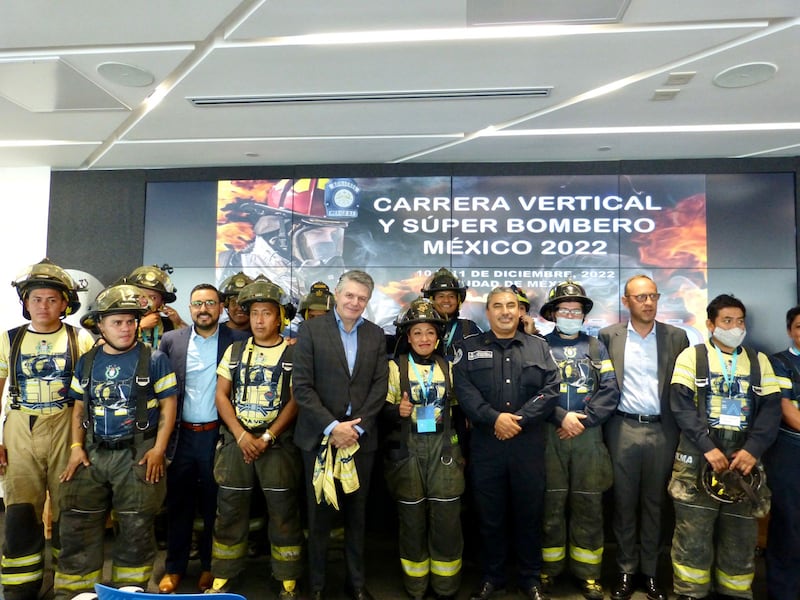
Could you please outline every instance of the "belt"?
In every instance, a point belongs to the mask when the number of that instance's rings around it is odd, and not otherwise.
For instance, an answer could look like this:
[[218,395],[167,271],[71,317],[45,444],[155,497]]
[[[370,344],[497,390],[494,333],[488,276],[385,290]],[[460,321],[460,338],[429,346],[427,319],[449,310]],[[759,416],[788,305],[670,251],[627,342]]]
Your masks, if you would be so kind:
[[212,430],[218,428],[220,422],[215,421],[204,423],[191,423],[182,421],[180,425],[181,428],[195,432],[203,432]]
[[640,423],[658,423],[662,420],[660,415],[642,415],[624,412],[620,410],[615,410],[616,414],[624,418],[638,421]]
[[[113,450],[126,449],[135,446],[136,440],[136,436],[124,439],[111,441],[95,438],[94,444],[97,448]],[[148,440],[157,436],[157,430],[155,427],[144,432],[143,439]]]
[[114,450],[126,449],[131,448],[134,444],[134,439],[125,439],[127,440],[113,441],[99,440],[96,444],[97,448],[101,449]]
[[710,433],[712,437],[722,441],[738,442],[746,437],[746,432],[738,430],[733,430],[717,428],[712,428]]

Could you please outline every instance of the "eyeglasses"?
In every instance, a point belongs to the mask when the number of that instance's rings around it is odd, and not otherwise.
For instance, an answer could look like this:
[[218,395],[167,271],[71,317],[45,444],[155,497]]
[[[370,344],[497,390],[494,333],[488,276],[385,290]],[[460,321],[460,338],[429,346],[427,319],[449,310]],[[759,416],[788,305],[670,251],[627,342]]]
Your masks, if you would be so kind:
[[650,293],[648,294],[626,295],[626,297],[635,299],[639,303],[643,303],[648,299],[653,302],[657,302],[662,295],[659,293]]
[[190,306],[197,308],[204,306],[208,308],[212,308],[219,304],[217,300],[210,299],[208,300],[195,300],[190,302]]
[[558,308],[555,312],[557,316],[568,317],[581,317],[584,313],[582,308],[575,308],[571,309],[565,308]]

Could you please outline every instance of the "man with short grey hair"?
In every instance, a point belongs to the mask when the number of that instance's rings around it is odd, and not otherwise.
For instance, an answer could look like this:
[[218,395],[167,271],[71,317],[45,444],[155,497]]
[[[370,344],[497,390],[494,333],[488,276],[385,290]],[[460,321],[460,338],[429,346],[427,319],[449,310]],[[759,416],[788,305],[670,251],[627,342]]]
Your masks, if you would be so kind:
[[[299,409],[295,433],[295,444],[302,449],[308,495],[310,587],[312,600],[321,600],[324,596],[326,552],[335,513],[334,503],[341,505],[345,527],[345,548],[347,571],[346,588],[353,600],[373,600],[365,586],[364,551],[366,503],[371,473],[378,444],[377,417],[387,396],[388,368],[383,329],[362,317],[374,289],[373,278],[363,271],[353,270],[342,274],[335,288],[335,307],[326,314],[303,322],[299,329],[293,364],[293,393]],[[336,479],[333,488],[318,498],[315,488],[315,470],[321,457],[334,461],[334,455],[342,468],[354,465],[356,477],[345,480]]]

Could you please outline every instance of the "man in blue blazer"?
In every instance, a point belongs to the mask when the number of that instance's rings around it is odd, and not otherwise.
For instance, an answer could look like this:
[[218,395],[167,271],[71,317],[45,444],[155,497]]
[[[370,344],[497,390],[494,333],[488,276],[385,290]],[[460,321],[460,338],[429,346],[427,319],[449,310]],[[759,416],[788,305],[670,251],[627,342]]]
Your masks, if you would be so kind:
[[248,333],[218,326],[222,305],[219,293],[213,285],[203,283],[195,286],[191,293],[189,305],[193,326],[168,332],[163,336],[159,349],[168,356],[178,381],[178,401],[177,420],[168,454],[174,455],[167,473],[167,505],[168,521],[166,571],[159,584],[160,593],[174,593],[187,569],[196,505],[198,501],[204,524],[199,541],[201,572],[198,588],[203,591],[211,587],[213,580],[211,573],[211,546],[216,507],[217,486],[213,476],[213,461],[219,430],[218,416],[215,404],[216,369],[227,347],[235,340],[248,338]]
[[610,326],[599,331],[599,337],[606,346],[613,364],[621,393],[616,411],[605,425],[606,442],[612,459],[614,478],[614,501],[613,530],[618,544],[617,561],[619,574],[611,593],[612,600],[629,600],[635,589],[634,575],[641,572],[648,600],[666,600],[666,594],[656,583],[657,562],[661,544],[662,508],[668,500],[666,489],[678,441],[678,430],[670,408],[670,382],[677,355],[689,345],[686,333],[681,329],[655,320],[660,295],[654,281],[646,275],[636,275],[626,282],[622,302],[630,314],[629,322]]
[[294,437],[295,444],[302,450],[308,492],[310,589],[312,600],[322,600],[324,594],[326,553],[335,510],[324,498],[319,504],[316,499],[313,474],[323,440],[327,441],[327,452],[342,456],[352,453],[359,484],[356,490],[345,493],[338,479],[334,488],[344,517],[348,591],[353,600],[373,600],[365,585],[364,562],[365,513],[370,477],[378,444],[377,418],[386,399],[388,383],[388,366],[383,329],[362,317],[374,288],[373,279],[364,271],[348,271],[341,276],[334,293],[335,307],[327,314],[301,323],[293,363],[293,393],[299,408]]

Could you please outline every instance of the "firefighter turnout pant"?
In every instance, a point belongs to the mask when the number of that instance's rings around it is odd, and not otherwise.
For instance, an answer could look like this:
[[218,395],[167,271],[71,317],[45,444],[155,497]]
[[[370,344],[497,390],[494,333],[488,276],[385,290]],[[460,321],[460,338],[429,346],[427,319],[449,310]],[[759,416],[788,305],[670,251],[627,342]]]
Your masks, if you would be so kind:
[[603,441],[601,426],[588,428],[580,435],[574,438],[562,440],[558,438],[556,425],[548,424],[545,454],[546,476],[542,549],[544,574],[554,577],[562,573],[567,563],[568,552],[570,571],[581,580],[600,579],[604,534],[602,497],[604,492],[610,488],[613,480],[613,471],[609,453]]
[[135,445],[109,448],[95,442],[88,447],[89,467],[79,466],[71,480],[62,484],[61,505],[61,519],[62,549],[54,579],[54,600],[66,600],[81,592],[93,590],[94,584],[101,581],[104,558],[103,551],[107,514],[113,509],[118,521],[119,531],[115,538],[112,553],[112,581],[116,586],[137,585],[145,589],[151,577],[156,551],[154,532],[154,520],[165,499],[166,483],[164,477],[157,483],[146,483],[146,465],[138,464],[145,452],[154,446],[155,437]]
[[[385,477],[389,491],[397,503],[399,526],[399,550],[405,588],[412,598],[424,598],[429,582],[436,595],[443,596],[455,596],[460,588],[463,540],[460,517],[460,498],[464,491],[464,463],[455,434],[446,437],[445,432],[433,433],[412,433],[408,436],[406,456],[390,453],[385,462]],[[442,457],[443,444],[450,446],[450,456]]]
[[[731,597],[752,598],[751,586],[755,571],[755,548],[757,541],[757,523],[751,502],[722,503],[714,499],[704,490],[700,478],[706,459],[696,446],[681,436],[669,486],[669,492],[674,501],[675,513],[675,527],[671,552],[674,592],[698,598],[707,597],[712,589],[712,567],[715,593]],[[764,483],[759,491],[759,497],[769,493]],[[729,457],[731,449],[722,449]]]
[[218,486],[217,512],[212,545],[212,572],[216,578],[231,579],[244,570],[247,553],[252,489],[258,485],[264,494],[269,519],[268,533],[271,549],[271,566],[274,578],[281,581],[298,579],[302,573],[302,554],[303,534],[300,517],[300,483],[302,479],[302,460],[299,451],[292,441],[292,431],[285,431],[254,463],[246,464],[241,450],[227,428],[223,427],[215,456],[214,476]]
[[45,542],[42,520],[46,494],[50,493],[53,524],[51,547],[54,559],[58,558],[60,546],[58,532],[60,483],[58,478],[67,464],[69,451],[71,408],[51,415],[32,415],[19,410],[8,410],[4,427],[4,439],[8,462],[4,482],[4,501],[6,505],[5,534],[2,556],[2,575],[0,579],[6,600],[36,600],[42,583],[45,561]]

